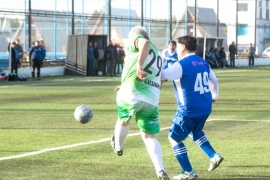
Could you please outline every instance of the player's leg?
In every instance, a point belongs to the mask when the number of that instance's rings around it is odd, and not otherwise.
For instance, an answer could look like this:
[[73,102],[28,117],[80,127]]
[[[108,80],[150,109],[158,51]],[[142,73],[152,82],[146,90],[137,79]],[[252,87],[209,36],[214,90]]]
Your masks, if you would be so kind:
[[174,179],[191,179],[196,178],[198,177],[196,173],[193,169],[188,157],[188,152],[183,142],[189,134],[193,126],[193,121],[192,121],[187,117],[183,116],[181,112],[179,112],[181,111],[177,112],[172,122],[172,126],[169,132],[169,140],[176,158],[179,164],[182,167],[183,171],[178,172],[178,175],[174,176]]
[[169,178],[165,171],[162,158],[162,151],[161,146],[159,142],[155,137],[155,135],[149,134],[141,131],[141,136],[143,140],[146,147],[148,153],[152,162],[154,165],[156,173],[159,179],[165,180],[169,179]]
[[129,124],[124,121],[120,119],[118,119],[115,125],[114,135],[113,133],[112,138],[112,142],[111,140],[112,146],[117,155],[119,156],[123,155],[123,145],[126,138],[129,132]]
[[141,102],[141,104],[138,108],[142,107],[142,108],[136,115],[136,122],[141,132],[141,136],[143,140],[146,147],[148,153],[154,165],[156,173],[158,177],[158,179],[164,180],[168,180],[169,178],[165,171],[162,158],[162,150],[159,142],[154,135],[160,132],[160,125],[158,117],[158,109],[157,107],[147,103]]
[[189,160],[187,150],[183,142],[178,142],[178,143],[171,138],[169,136],[169,139],[171,143],[175,156],[178,162],[182,168],[182,171],[179,171],[177,175],[172,178],[175,179],[193,179],[198,177],[198,176],[194,169],[193,169]]
[[195,142],[205,153],[209,158],[210,160],[210,166],[208,170],[209,171],[211,171],[218,167],[221,162],[222,162],[224,158],[215,151],[210,142],[202,130],[206,121],[208,117],[208,115],[200,118],[193,119],[194,122],[196,122],[194,126],[194,128],[190,134]]
[[125,102],[121,101],[123,102],[117,102],[118,114],[118,119],[115,125],[114,133],[113,134],[111,140],[111,144],[114,150],[118,156],[121,156],[123,153],[123,145],[126,138],[129,132],[129,122],[130,120],[134,115],[136,111],[136,104],[132,104]]

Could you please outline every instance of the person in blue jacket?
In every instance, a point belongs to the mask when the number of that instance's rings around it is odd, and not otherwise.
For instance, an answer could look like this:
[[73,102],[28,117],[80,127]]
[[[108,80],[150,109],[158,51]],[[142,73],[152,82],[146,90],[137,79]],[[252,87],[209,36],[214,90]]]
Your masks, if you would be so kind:
[[34,45],[29,49],[29,53],[28,54],[31,60],[32,69],[31,70],[31,74],[33,79],[35,79],[35,69],[37,69],[37,79],[40,80],[40,71],[42,63],[42,61],[44,57],[42,53],[42,47],[40,45],[39,41],[35,41]]

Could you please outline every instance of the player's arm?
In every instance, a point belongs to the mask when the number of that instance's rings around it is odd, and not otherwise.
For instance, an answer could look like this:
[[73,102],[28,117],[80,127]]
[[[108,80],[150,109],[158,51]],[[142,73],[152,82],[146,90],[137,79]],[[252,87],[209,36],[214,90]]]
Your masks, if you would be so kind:
[[210,69],[209,78],[209,87],[212,94],[213,103],[215,100],[217,100],[219,93],[219,86],[217,78],[213,71]]
[[180,63],[177,62],[175,63],[171,66],[166,69],[162,70],[161,73],[161,81],[169,80],[173,80],[180,79],[182,76],[182,65],[181,67]]
[[167,49],[166,49],[162,51],[161,55],[163,67],[162,69],[164,69],[164,67],[166,63],[166,57],[165,53]]
[[121,86],[119,85],[120,86],[116,86],[114,90],[116,92],[118,92],[120,90]]
[[137,66],[137,71],[136,73],[138,77],[142,80],[145,79],[146,75],[146,72],[143,71],[143,64],[149,53],[150,48],[149,41],[149,40],[143,38],[139,38],[136,42],[135,40],[135,45],[138,50],[139,50],[139,54]]

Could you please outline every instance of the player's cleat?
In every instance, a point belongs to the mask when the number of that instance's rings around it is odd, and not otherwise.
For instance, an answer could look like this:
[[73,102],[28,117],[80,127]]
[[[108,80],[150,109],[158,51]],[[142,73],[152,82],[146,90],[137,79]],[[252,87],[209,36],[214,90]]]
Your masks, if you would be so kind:
[[159,171],[158,176],[158,180],[169,180],[169,177],[164,170],[160,170],[162,171]]
[[178,175],[173,177],[173,179],[178,180],[190,179],[194,179],[198,177],[198,176],[194,170],[190,171],[192,172],[182,171],[181,173],[180,171]]
[[115,148],[115,138],[114,134],[112,134],[111,141],[111,145],[114,151],[118,156],[122,156],[123,154],[123,149],[119,151],[116,151]]
[[212,159],[211,157],[210,164],[210,165],[208,169],[209,172],[212,171],[218,167],[224,159],[221,155],[216,153],[214,157]]

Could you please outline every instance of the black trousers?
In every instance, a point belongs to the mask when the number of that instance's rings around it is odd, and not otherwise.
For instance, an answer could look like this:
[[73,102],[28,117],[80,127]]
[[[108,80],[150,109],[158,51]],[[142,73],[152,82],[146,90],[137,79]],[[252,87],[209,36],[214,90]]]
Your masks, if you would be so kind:
[[32,68],[31,75],[32,73],[32,78],[35,78],[35,69],[37,69],[37,76],[39,79],[40,75],[40,69],[42,64],[42,60],[32,60]]
[[[18,74],[18,63],[16,62],[12,62],[11,65],[11,73],[15,73],[17,76]],[[13,71],[14,71],[15,72],[13,72]]]

